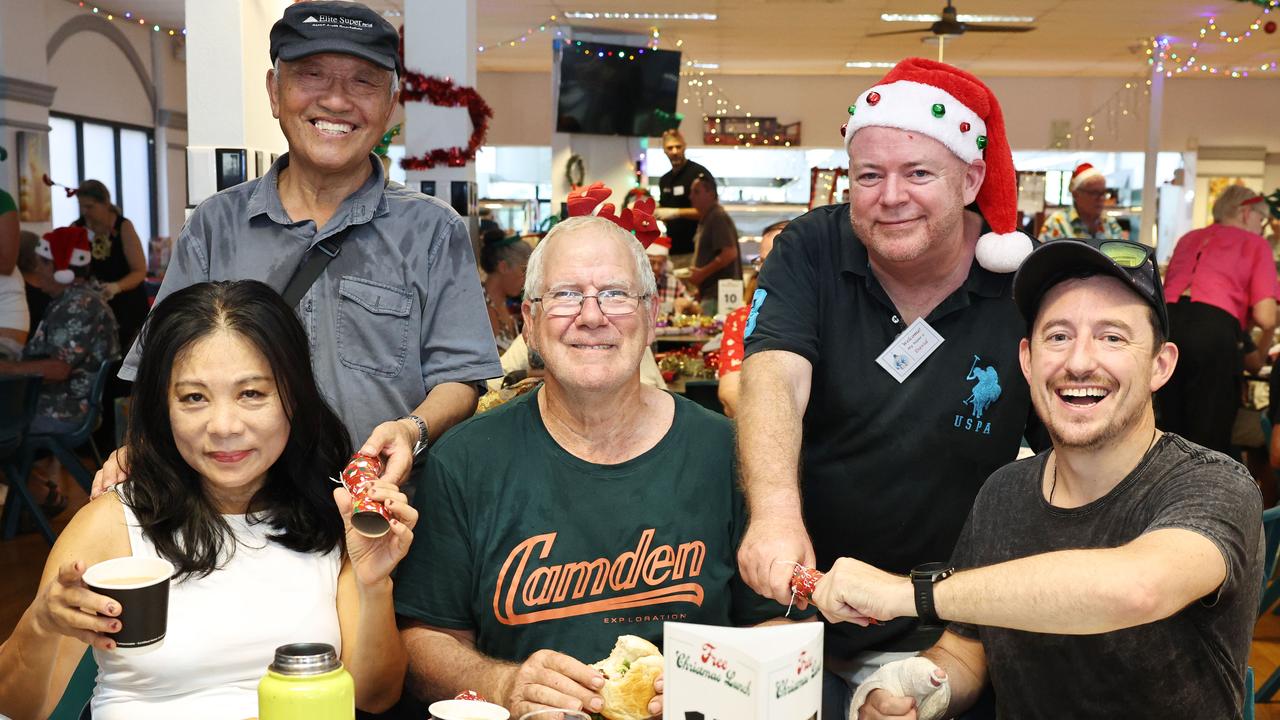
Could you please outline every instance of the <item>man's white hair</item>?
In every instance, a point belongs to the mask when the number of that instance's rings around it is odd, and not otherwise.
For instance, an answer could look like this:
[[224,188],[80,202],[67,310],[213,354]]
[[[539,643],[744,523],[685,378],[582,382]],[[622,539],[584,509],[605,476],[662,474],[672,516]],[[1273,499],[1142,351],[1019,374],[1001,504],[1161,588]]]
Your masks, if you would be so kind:
[[[614,238],[624,245],[630,253],[632,259],[636,292],[651,298],[657,295],[656,281],[643,245],[630,233],[611,221],[597,216],[581,216],[568,219],[555,225],[535,248],[527,265],[524,293],[526,298],[539,297],[544,290],[544,273],[545,257],[551,245],[560,237],[588,232]],[[537,310],[535,303],[533,311]]]
[[[391,100],[394,102],[400,89],[400,83],[398,71],[394,70],[388,70],[391,74],[390,93]],[[273,64],[273,82],[278,93],[279,89],[280,75],[280,59],[277,57]]]

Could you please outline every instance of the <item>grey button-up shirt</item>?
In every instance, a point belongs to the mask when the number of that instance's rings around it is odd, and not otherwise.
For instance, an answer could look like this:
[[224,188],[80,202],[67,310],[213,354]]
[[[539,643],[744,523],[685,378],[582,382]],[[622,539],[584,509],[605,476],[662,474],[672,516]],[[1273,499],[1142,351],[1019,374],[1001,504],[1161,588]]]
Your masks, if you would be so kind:
[[[488,319],[469,234],[462,219],[443,202],[386,182],[380,162],[371,157],[373,173],[365,184],[345,200],[325,227],[317,228],[313,220],[293,221],[284,209],[277,188],[278,173],[288,164],[288,154],[281,156],[265,176],[218,193],[198,205],[179,235],[156,303],[177,290],[204,281],[259,279],[282,293],[307,251],[321,240],[353,225],[339,252],[298,304],[298,313],[309,338],[312,366],[322,393],[345,424],[357,448],[377,424],[412,412],[434,386],[446,382],[474,382],[503,375]],[[135,342],[119,375],[132,381],[140,358],[140,342]]]

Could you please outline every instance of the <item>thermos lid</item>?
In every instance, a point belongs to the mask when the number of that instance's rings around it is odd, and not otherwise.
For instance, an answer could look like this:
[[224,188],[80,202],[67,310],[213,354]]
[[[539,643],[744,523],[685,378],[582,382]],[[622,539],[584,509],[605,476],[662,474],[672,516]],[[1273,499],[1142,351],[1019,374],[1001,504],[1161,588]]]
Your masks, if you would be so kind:
[[280,646],[275,651],[274,661],[268,669],[282,675],[293,676],[302,676],[324,674],[340,668],[341,663],[333,646],[326,643],[297,643]]

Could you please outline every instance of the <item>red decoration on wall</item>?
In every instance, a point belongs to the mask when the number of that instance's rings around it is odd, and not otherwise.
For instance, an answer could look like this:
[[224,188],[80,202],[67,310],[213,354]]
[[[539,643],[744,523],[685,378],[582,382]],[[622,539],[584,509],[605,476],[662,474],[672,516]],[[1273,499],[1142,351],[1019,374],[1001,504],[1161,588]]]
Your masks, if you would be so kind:
[[[462,167],[475,159],[476,152],[485,139],[493,113],[490,107],[474,88],[455,85],[450,79],[424,75],[418,72],[406,69],[404,73],[400,97],[400,103],[425,101],[437,106],[448,107],[466,107],[474,129],[466,147],[435,148],[420,156],[407,156],[400,161],[405,170],[426,170],[442,164],[451,167]],[[403,66],[403,28],[401,34],[401,60]]]

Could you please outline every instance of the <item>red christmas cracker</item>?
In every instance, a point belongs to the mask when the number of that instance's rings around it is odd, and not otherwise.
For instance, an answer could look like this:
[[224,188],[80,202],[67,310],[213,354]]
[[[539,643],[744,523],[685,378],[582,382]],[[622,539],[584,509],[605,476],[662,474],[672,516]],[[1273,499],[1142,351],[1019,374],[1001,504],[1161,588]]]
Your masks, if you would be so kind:
[[380,537],[389,531],[391,516],[382,503],[372,499],[368,494],[373,488],[373,484],[381,475],[384,469],[382,462],[378,457],[356,453],[341,474],[341,479],[348,492],[352,495],[353,505],[352,525],[357,531],[368,537]]

